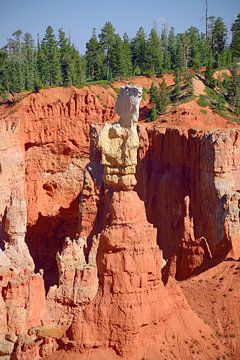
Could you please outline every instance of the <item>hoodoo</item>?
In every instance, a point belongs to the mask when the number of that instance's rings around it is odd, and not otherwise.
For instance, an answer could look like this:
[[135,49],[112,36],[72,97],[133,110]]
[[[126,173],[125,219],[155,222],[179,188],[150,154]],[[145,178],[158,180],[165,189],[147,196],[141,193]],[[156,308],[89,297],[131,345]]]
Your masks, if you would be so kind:
[[[179,288],[175,287],[168,289],[164,287],[161,277],[161,271],[165,264],[162,253],[157,244],[157,233],[155,228],[147,221],[144,203],[133,188],[136,183],[137,150],[139,143],[137,128],[137,122],[142,91],[139,86],[128,85],[121,88],[116,106],[116,110],[120,116],[120,120],[112,124],[105,124],[99,132],[97,143],[101,153],[101,162],[104,168],[103,172],[104,188],[103,202],[104,211],[103,228],[98,237],[99,242],[97,256],[97,261],[99,284],[98,293],[93,301],[75,314],[73,323],[69,330],[70,338],[76,343],[79,350],[90,349],[114,350],[111,356],[119,355],[126,359],[159,358],[163,350],[159,345],[169,341],[167,333],[172,333],[173,317],[175,318],[175,326],[184,326],[186,333],[179,335],[182,346],[192,331],[192,325],[195,321],[203,332],[209,333],[209,328],[198,319],[188,306]],[[173,356],[180,359],[177,350]],[[193,323],[187,321],[191,319]]]

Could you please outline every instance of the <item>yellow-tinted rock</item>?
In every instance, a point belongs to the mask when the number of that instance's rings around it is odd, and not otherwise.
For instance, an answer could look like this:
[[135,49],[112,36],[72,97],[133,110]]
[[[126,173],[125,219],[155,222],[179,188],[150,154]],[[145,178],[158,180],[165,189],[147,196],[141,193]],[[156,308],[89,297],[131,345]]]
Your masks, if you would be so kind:
[[118,190],[131,190],[136,184],[136,180],[135,176],[137,161],[137,151],[139,144],[139,140],[137,132],[136,125],[139,115],[139,106],[142,94],[142,89],[138,86],[126,86],[122,88],[117,100],[116,107],[116,111],[120,116],[119,122],[111,124],[106,123],[99,135],[98,145],[102,153],[102,163],[104,166],[104,180],[107,185]]

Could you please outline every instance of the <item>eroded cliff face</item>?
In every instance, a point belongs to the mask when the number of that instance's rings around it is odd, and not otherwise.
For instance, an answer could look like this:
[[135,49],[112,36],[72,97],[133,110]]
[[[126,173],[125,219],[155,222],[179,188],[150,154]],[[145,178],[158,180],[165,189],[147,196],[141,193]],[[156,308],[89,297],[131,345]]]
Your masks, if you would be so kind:
[[25,185],[25,169],[24,148],[21,141],[20,130],[20,120],[14,119],[6,119],[0,121],[0,166],[1,170],[0,179],[1,184],[0,207],[0,308],[0,352],[2,356],[6,355],[9,359],[14,347],[14,343],[17,339],[18,335],[26,333],[30,328],[40,324],[47,318],[46,313],[44,283],[41,274],[34,274],[34,262],[30,255],[29,250],[25,242],[27,219],[27,195]]
[[25,147],[26,178],[25,176],[28,205],[28,230],[26,240],[37,269],[44,269],[48,277],[46,281],[47,287],[57,282],[57,270],[55,258],[57,252],[62,246],[64,238],[70,235],[72,239],[79,230],[79,195],[82,188],[84,167],[88,161],[89,147],[89,126],[93,123],[101,123],[112,118],[114,106],[114,98],[103,89],[99,96],[101,100],[89,89],[83,89],[79,90],[71,88],[69,89],[59,89],[55,91],[48,91],[38,94],[33,94],[26,100],[26,104],[21,107],[21,120],[23,124],[23,139]]
[[[211,330],[190,308],[180,290],[169,278],[185,279],[218,258],[239,258],[239,195],[240,177],[239,160],[240,154],[239,129],[226,129],[206,131],[140,124],[138,130],[140,143],[136,176],[137,186],[133,191],[136,161],[124,164],[126,157],[121,157],[121,172],[108,162],[101,164],[101,154],[97,146],[103,123],[113,119],[115,100],[113,94],[105,89],[97,90],[84,88],[79,90],[71,89],[46,90],[26,97],[16,109],[1,119],[0,172],[1,189],[0,226],[1,245],[0,256],[0,345],[8,356],[14,349],[15,359],[25,360],[47,356],[63,348],[68,357],[70,349],[79,351],[78,358],[85,359],[85,348],[93,359],[103,356],[152,359],[169,357],[182,359],[182,353],[188,359],[192,359],[192,351],[203,353],[205,359],[214,359],[227,349],[214,337],[216,346],[206,351],[204,337],[210,341],[214,335]],[[113,189],[115,180],[104,186],[103,180],[105,175],[128,176],[132,180],[123,188]],[[122,150],[127,139],[116,142]],[[116,130],[114,136],[124,135],[128,132]],[[89,155],[90,132],[92,138]]]
[[[155,344],[165,340],[171,346],[166,334],[172,331],[172,325],[184,329],[184,334],[179,335],[177,348],[172,350],[173,358],[179,358],[179,350],[188,352],[187,344],[191,335],[193,341],[199,341],[199,334],[192,335],[192,325],[187,322],[190,318],[205,336],[210,336],[211,330],[203,323],[198,321],[195,315],[188,306],[177,286],[165,288],[161,278],[161,270],[164,266],[165,262],[156,241],[156,229],[147,221],[144,203],[133,189],[133,184],[135,176],[135,166],[137,162],[136,141],[134,136],[136,129],[135,115],[138,114],[139,99],[141,92],[140,88],[127,86],[121,89],[117,104],[123,102],[128,109],[129,117],[125,116],[124,106],[118,108],[120,120],[112,125],[105,124],[99,133],[97,142],[102,153],[101,162],[104,168],[103,175],[105,190],[103,197],[104,208],[103,227],[98,236],[97,264],[99,284],[97,293],[93,301],[86,305],[83,311],[76,311],[68,334],[70,339],[75,342],[79,350],[99,348],[111,348],[124,359],[160,358],[163,350]],[[206,358],[212,358],[216,353],[215,349],[208,354]],[[200,343],[199,349],[203,350]]]
[[165,259],[169,259],[175,252],[178,245],[183,237],[185,212],[184,207],[184,200],[187,195],[190,200],[190,216],[194,221],[194,233],[197,238],[205,238],[213,254],[225,256],[233,245],[234,249],[231,256],[239,259],[238,244],[239,214],[238,193],[240,182],[240,175],[239,158],[240,154],[238,129],[206,131],[187,129],[159,127],[154,128],[140,129],[141,145],[139,152],[138,181],[137,189],[140,196],[145,201],[148,218],[158,229],[158,243],[163,252]]
[[[83,169],[88,161],[89,127],[92,122],[101,123],[113,116],[114,97],[102,90],[98,97],[89,89],[78,90],[73,88],[68,89],[47,90],[37,94],[30,94],[12,109],[7,109],[3,114],[0,122],[1,130],[0,160],[1,194],[0,217],[0,240],[1,244],[0,255],[1,318],[0,327],[1,336],[12,340],[3,345],[7,354],[12,351],[14,343],[18,335],[25,335],[30,328],[56,323],[62,315],[61,309],[55,309],[55,303],[49,293],[49,304],[46,303],[46,292],[51,284],[59,285],[59,276],[56,259],[57,252],[61,251],[66,235],[74,238],[79,228],[79,200],[83,179]],[[71,321],[71,310],[67,320],[63,321],[64,325]],[[63,297],[60,288],[56,299]],[[93,283],[98,282],[95,269]],[[37,353],[41,352],[41,347],[37,346]],[[40,274],[34,274],[34,268],[36,273],[41,269]],[[33,330],[33,339],[37,338]],[[67,271],[63,276],[70,276]],[[52,312],[53,317],[46,315]],[[31,347],[34,349],[34,339]],[[42,340],[42,347],[46,346]]]

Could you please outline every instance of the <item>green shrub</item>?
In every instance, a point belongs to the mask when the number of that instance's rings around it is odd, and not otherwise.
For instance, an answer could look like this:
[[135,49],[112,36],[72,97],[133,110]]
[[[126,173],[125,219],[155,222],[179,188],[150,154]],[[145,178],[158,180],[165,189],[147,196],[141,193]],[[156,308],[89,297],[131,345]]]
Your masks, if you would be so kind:
[[210,105],[210,102],[208,96],[204,95],[201,94],[199,97],[199,99],[197,101],[198,105],[202,107],[205,107]]
[[150,121],[152,121],[156,120],[156,119],[158,115],[157,111],[157,107],[155,103],[154,103],[152,108],[151,110],[150,117]]

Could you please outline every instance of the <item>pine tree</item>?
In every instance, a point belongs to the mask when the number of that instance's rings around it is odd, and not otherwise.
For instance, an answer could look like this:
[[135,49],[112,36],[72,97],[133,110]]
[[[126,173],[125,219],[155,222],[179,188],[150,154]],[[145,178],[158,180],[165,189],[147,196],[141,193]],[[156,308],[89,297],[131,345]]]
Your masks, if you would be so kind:
[[146,48],[145,65],[145,71],[149,72],[152,74],[160,74],[162,71],[163,59],[163,55],[162,50],[161,41],[155,29],[152,29],[150,33]]
[[112,75],[113,78],[120,78],[124,76],[124,61],[125,63],[123,45],[120,36],[117,34],[115,34],[110,51],[109,52],[110,57],[111,61],[110,66],[110,71]]
[[150,113],[150,121],[152,121],[156,120],[156,119],[158,115],[156,102],[155,104],[154,102]]
[[24,81],[23,60],[21,48],[21,40],[22,32],[21,30],[17,30],[12,34],[13,38],[9,39],[8,45],[7,46],[8,52],[9,58],[8,56],[9,61],[8,62],[7,67],[9,82],[9,91],[15,92],[19,92],[24,89]]
[[210,63],[213,65],[214,61],[213,52],[213,38],[212,34],[215,17],[211,16],[209,17],[208,18],[208,30],[207,35],[202,42],[203,47],[202,48],[202,57],[204,60],[204,65],[206,65]]
[[149,91],[150,99],[150,100],[152,103],[156,101],[157,92],[157,88],[154,83],[153,81],[151,84],[151,86]]
[[93,80],[99,80],[103,78],[104,76],[104,53],[101,46],[97,40],[96,31],[97,30],[93,29],[92,36],[86,45],[86,53],[85,57],[86,61],[86,73],[87,77]]
[[184,48],[182,40],[182,34],[178,34],[176,38],[176,67],[182,71],[184,69],[185,65]]
[[202,33],[201,33],[198,40],[198,45],[199,57],[200,67],[206,65],[208,61],[208,48],[207,50],[208,44],[205,35]]
[[232,35],[232,39],[231,46],[233,57],[236,59],[240,59],[240,13],[239,13],[231,28]]
[[[60,28],[58,42],[51,26],[48,27],[42,40],[38,39],[36,47],[31,34],[27,33],[23,36],[20,29],[13,33],[6,46],[0,50],[0,89],[1,93],[10,91],[17,92],[26,89],[30,90],[35,88],[36,91],[43,86],[72,85],[80,86],[84,77],[84,68],[86,64],[86,74],[88,79],[95,80],[127,77],[133,74],[142,74],[147,73],[158,74],[165,70],[176,70],[175,98],[180,92],[177,72],[183,71],[187,74],[186,68],[190,66],[197,70],[202,66],[208,65],[205,75],[208,86],[214,87],[215,81],[212,77],[214,66],[231,66],[233,59],[237,61],[240,57],[240,13],[232,25],[232,39],[231,46],[227,47],[227,37],[226,28],[221,18],[207,17],[207,35],[200,34],[198,29],[191,27],[184,33],[175,36],[173,27],[168,34],[165,27],[159,38],[156,29],[152,29],[147,40],[143,27],[140,27],[136,35],[130,43],[128,36],[124,34],[123,38],[116,34],[113,26],[110,21],[104,24],[99,36],[99,42],[95,30],[94,30],[91,38],[86,45],[86,53],[83,58],[67,37],[62,29]],[[225,84],[229,90],[229,94],[237,92],[235,84],[230,85],[231,80]],[[234,108],[238,107],[238,96],[234,95]],[[192,86],[190,81],[188,92],[192,93]],[[233,95],[228,95],[231,100]]]
[[166,27],[164,27],[161,34],[161,40],[163,55],[163,69],[166,70],[170,70],[171,68],[171,55],[168,49],[168,40]]
[[176,46],[176,41],[174,32],[174,28],[172,27],[169,34],[168,41],[168,51],[170,55],[171,67],[171,69],[174,69],[175,66],[177,66],[177,56],[176,51],[177,53]]
[[170,101],[169,91],[166,83],[164,79],[160,85],[159,84],[159,89],[157,97],[157,107],[158,111],[160,114],[164,114],[166,110],[168,105],[169,105]]
[[220,60],[220,65],[225,67],[229,67],[231,66],[233,62],[232,49],[230,48],[226,48],[222,54]]
[[84,75],[83,65],[83,61],[79,52],[73,45],[70,45],[70,49],[69,49],[71,57],[71,63],[70,61],[71,67],[71,71],[70,69],[71,75],[71,80],[72,84],[76,86],[80,86],[82,84]]
[[70,50],[71,50],[71,46],[69,41],[66,37],[65,33],[63,29],[59,29],[59,49],[60,61],[61,73],[62,83],[64,86],[68,86],[72,85],[72,71],[73,67],[71,55]]
[[0,94],[2,97],[6,97],[6,95],[9,91],[8,71],[7,67],[8,63],[8,55],[5,49],[0,49]]
[[179,97],[181,94],[181,84],[180,71],[178,67],[175,72],[175,99],[179,98]]
[[193,69],[198,70],[200,67],[201,62],[200,57],[200,39],[199,30],[196,28],[192,26],[186,32],[186,34],[189,40],[189,48],[190,46],[189,53],[189,66],[195,68]]
[[147,47],[146,36],[143,27],[140,27],[136,35],[132,41],[132,61],[134,73],[137,74],[139,73],[143,74],[146,67],[145,65],[146,61],[146,55]]
[[188,72],[187,70],[185,73],[185,77],[184,75],[185,79],[186,87],[186,92],[187,96],[193,96],[194,92],[194,90],[192,78]]
[[168,51],[164,52],[163,57],[163,68],[164,70],[168,70],[172,69],[173,65],[172,67],[171,59],[171,55],[169,51],[167,50]]
[[213,24],[212,33],[212,50],[216,65],[216,67],[220,65],[220,60],[226,45],[227,35],[227,29],[224,23],[222,18],[218,17],[214,22]]
[[47,70],[48,66],[45,54],[44,47],[44,46],[40,44],[40,39],[38,34],[37,43],[37,53],[36,58],[37,72],[35,86],[35,90],[37,91],[48,84],[47,79]]
[[112,75],[110,71],[112,65],[111,52],[112,48],[115,38],[115,30],[111,22],[106,22],[102,29],[101,30],[101,34],[100,32],[99,37],[100,43],[105,54],[105,60],[104,58],[105,68],[105,75],[106,79],[111,79]]
[[238,82],[237,95],[236,99],[235,112],[238,117],[240,114],[240,79]]
[[60,57],[59,50],[57,44],[57,43],[53,29],[50,25],[46,30],[46,32],[41,45],[44,54],[45,62],[46,62],[44,72],[45,70],[44,78],[46,86],[47,85],[53,86],[57,86],[61,84],[61,80]]
[[211,87],[213,87],[215,85],[215,81],[213,77],[214,70],[211,62],[209,62],[206,67],[205,76],[206,84]]
[[35,48],[34,41],[31,34],[29,33],[25,33],[23,40],[22,48],[23,58],[24,81],[24,88],[27,90],[33,89],[36,81],[36,52]]
[[131,47],[129,38],[127,34],[125,33],[123,36],[123,41],[122,45],[123,51],[124,60],[123,67],[123,75],[126,76],[126,77],[131,75],[132,74],[132,70],[131,53]]
[[232,106],[234,110],[234,112],[238,115],[240,115],[240,77],[238,74],[238,68],[236,62],[234,62],[232,69],[232,77],[229,82],[228,85],[228,98],[229,102]]

